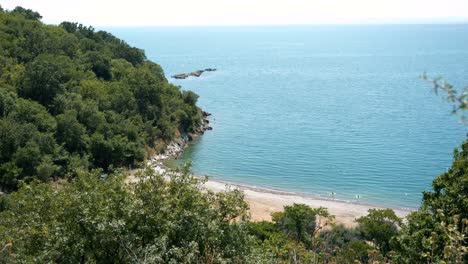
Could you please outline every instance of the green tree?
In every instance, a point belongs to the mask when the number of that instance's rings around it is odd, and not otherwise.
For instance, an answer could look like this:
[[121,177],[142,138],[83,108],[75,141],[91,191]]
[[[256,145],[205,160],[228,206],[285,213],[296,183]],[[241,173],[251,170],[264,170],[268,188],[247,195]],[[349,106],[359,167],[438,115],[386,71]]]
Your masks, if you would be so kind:
[[40,162],[41,156],[41,152],[38,145],[34,142],[30,141],[24,146],[17,149],[13,156],[13,160],[18,168],[21,168],[22,174],[26,177],[31,177],[36,175],[36,169]]
[[49,156],[45,156],[40,163],[37,168],[37,178],[45,182],[46,182],[50,181],[52,177],[56,176],[56,174],[59,170],[58,166],[54,164],[52,158]]
[[89,51],[85,54],[86,60],[86,62],[89,63],[91,70],[95,73],[98,78],[101,78],[105,80],[110,80],[112,77],[110,66],[110,61],[111,61],[110,57],[107,56],[99,52],[95,51]]
[[71,73],[69,72],[71,67],[71,62],[67,57],[61,56],[54,56],[45,54],[39,56],[32,62],[26,66],[25,76],[22,85],[18,89],[18,94],[22,97],[33,99],[46,106],[50,104],[56,95],[65,92],[65,83],[71,79]]
[[368,215],[359,218],[355,221],[360,224],[358,230],[359,230],[363,238],[374,243],[384,254],[388,253],[391,249],[390,242],[392,238],[398,234],[398,228],[402,225],[402,220],[398,217],[396,215],[394,211],[390,209],[368,209]]
[[[462,145],[460,150],[455,150],[454,159],[452,166],[448,171],[435,178],[433,182],[433,191],[423,193],[422,207],[416,212],[408,216],[408,223],[403,226],[401,234],[395,241],[395,247],[398,248],[398,257],[401,261],[410,262],[416,261],[421,262],[425,262],[448,261],[456,263],[464,262],[456,259],[462,258],[466,261],[468,250],[468,241],[467,243],[468,231],[466,228],[468,216],[468,174],[466,168],[468,168],[468,157],[467,153],[468,141],[465,141]],[[456,236],[461,236],[462,239],[454,240]]]
[[88,148],[88,142],[89,140],[86,132],[86,128],[77,120],[77,115],[76,111],[71,110],[64,113],[65,114],[61,114],[56,117],[57,121],[57,127],[56,136],[58,144],[63,144],[65,148],[70,152],[84,153]]
[[[394,247],[397,253],[395,258],[398,262],[407,263],[425,262],[432,263],[440,262],[453,263],[466,263],[468,259],[468,231],[466,227],[468,223],[468,175],[467,171],[468,163],[467,155],[468,139],[461,146],[461,148],[454,151],[454,160],[448,171],[435,178],[432,184],[433,190],[423,193],[422,205],[418,211],[411,214],[407,217],[407,224],[403,225],[401,232],[394,240]],[[466,121],[463,112],[468,106],[467,88],[459,91],[452,85],[440,78],[432,79],[425,74],[421,78],[431,82],[435,93],[443,93],[446,100],[453,104],[453,114],[461,114],[462,119]]]
[[22,16],[27,19],[32,20],[38,20],[42,19],[42,17],[39,13],[34,11],[30,9],[26,9],[22,7],[18,6],[11,11],[12,14],[18,14]]
[[321,207],[317,209],[313,209],[307,205],[301,204],[294,204],[290,206],[285,206],[283,212],[276,212],[272,214],[272,219],[278,227],[278,229],[282,231],[288,236],[307,245],[311,244],[312,237],[322,226],[318,224],[317,220],[317,216],[325,218],[329,218],[330,216],[326,209]]

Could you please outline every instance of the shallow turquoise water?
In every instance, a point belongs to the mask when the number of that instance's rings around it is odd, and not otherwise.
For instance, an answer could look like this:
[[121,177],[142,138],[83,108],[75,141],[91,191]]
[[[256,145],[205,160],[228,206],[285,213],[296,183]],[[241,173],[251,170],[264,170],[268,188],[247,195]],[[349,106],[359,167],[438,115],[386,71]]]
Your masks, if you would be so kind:
[[162,65],[168,77],[174,74],[212,67],[219,68],[217,72],[205,73],[199,78],[170,81],[200,94],[199,105],[212,114],[213,131],[209,131],[185,153],[182,160],[193,160],[193,172],[222,180],[328,197],[332,191],[336,194],[335,198],[389,206],[414,208],[419,205],[422,191],[430,189],[431,180],[450,166],[453,150],[464,140],[467,127],[459,123],[459,118],[450,114],[451,106],[430,92],[431,85],[418,78],[424,71],[433,76],[441,75],[460,87],[468,85],[468,25],[414,25],[360,26],[221,27],[167,28],[115,28],[107,29],[131,44],[146,50],[148,58]]

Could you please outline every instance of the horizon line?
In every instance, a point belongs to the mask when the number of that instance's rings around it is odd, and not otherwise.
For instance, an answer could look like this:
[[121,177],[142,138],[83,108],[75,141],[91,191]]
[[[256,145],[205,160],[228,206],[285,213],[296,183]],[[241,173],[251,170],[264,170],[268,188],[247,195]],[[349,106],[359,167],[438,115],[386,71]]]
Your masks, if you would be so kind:
[[278,24],[188,24],[156,25],[90,25],[94,27],[107,28],[136,28],[165,27],[188,27],[253,27],[278,27],[285,26],[283,27],[294,26],[358,26],[362,25],[373,26],[382,26],[389,25],[387,26],[398,25],[468,25],[468,19],[461,21],[438,21],[416,22],[376,22],[368,23],[364,22],[360,23],[359,22],[353,23],[304,23]]
[[224,23],[212,24],[204,23],[196,24],[198,23],[186,24],[140,24],[142,25],[134,24],[135,25],[127,24],[109,24],[93,23],[81,22],[66,20],[61,21],[53,20],[55,21],[45,19],[41,20],[43,23],[53,25],[58,25],[62,22],[66,21],[70,22],[74,22],[95,27],[110,28],[114,27],[125,28],[162,27],[256,27],[279,26],[344,26],[367,25],[457,25],[468,24],[468,17],[441,17],[437,18],[408,18],[394,19],[388,18],[379,20],[378,19],[355,21],[320,22],[300,23]]

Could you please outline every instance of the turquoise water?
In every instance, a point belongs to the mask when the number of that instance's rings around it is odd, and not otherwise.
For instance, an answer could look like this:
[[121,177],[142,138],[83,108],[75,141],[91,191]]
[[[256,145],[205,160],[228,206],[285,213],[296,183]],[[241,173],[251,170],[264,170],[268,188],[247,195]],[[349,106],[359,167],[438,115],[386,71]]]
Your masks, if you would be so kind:
[[172,28],[115,28],[107,29],[131,44],[146,50],[148,58],[162,65],[167,76],[212,67],[220,69],[195,78],[171,81],[185,89],[193,90],[200,95],[199,105],[212,114],[213,131],[209,131],[186,151],[182,160],[192,160],[194,173],[201,175],[209,175],[215,179],[329,197],[331,192],[337,193],[334,198],[396,207],[415,208],[419,205],[422,191],[429,190],[432,179],[450,166],[453,150],[464,140],[467,127],[459,122],[459,118],[450,114],[452,106],[430,92],[431,85],[418,78],[424,71],[433,76],[442,75],[460,88],[468,84],[468,25],[413,25],[361,26],[214,27]]

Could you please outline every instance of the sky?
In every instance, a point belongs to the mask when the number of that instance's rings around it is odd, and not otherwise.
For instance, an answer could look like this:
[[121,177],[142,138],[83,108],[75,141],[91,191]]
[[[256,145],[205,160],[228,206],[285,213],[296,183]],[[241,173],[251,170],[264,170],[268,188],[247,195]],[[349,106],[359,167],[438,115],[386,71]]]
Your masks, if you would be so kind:
[[16,6],[20,6],[37,11],[43,16],[43,22],[50,24],[57,24],[63,21],[79,22],[88,25],[105,27],[120,26],[164,26],[229,25],[261,25],[322,24],[426,23],[455,22],[468,22],[468,0],[124,0],[4,0],[0,0],[0,5],[5,9],[11,10]]

